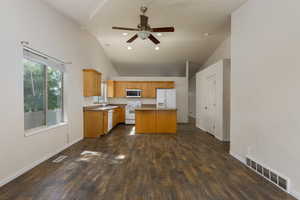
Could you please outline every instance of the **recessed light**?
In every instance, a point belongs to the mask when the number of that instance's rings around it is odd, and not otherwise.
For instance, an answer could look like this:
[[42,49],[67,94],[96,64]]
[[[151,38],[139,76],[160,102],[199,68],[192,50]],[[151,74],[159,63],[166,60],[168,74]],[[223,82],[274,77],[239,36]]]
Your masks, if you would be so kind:
[[128,50],[132,50],[132,47],[130,46],[127,47]]
[[207,37],[207,36],[211,35],[208,33],[204,33],[203,35]]
[[161,47],[157,46],[156,45],[155,50],[159,50],[160,48]]
[[125,32],[121,34],[124,36],[127,36],[129,34]]
[[157,33],[157,36],[160,36],[158,37],[162,36],[162,33]]

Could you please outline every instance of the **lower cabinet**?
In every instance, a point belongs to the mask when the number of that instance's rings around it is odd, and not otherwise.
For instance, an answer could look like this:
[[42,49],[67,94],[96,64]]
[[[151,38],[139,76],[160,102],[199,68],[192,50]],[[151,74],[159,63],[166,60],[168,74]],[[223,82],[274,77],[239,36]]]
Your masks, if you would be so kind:
[[175,110],[136,110],[136,123],[135,128],[136,128],[135,132],[139,134],[148,133],[176,133],[177,129],[177,111]]
[[[108,131],[108,111],[99,111],[87,110],[85,111],[84,112],[84,137],[87,138],[96,138],[106,134]],[[125,123],[125,108],[121,107],[114,109],[113,116],[113,127],[114,127],[121,123]]]
[[150,111],[136,111],[136,117],[135,121],[136,125],[135,124],[136,132],[139,133],[155,133],[156,131],[156,111],[152,111],[148,110]]
[[177,125],[177,111],[157,111],[158,113],[156,117],[157,124],[156,125],[156,131],[159,133],[176,133]]
[[105,134],[105,126],[107,131],[107,124],[106,122],[106,127],[104,121],[105,117],[104,112],[100,111],[84,111],[84,137],[87,138],[96,138],[100,136]]

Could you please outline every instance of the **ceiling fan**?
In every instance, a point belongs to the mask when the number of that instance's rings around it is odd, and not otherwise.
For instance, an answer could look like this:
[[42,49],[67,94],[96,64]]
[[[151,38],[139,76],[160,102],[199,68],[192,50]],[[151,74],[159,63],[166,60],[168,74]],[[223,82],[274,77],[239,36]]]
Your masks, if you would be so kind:
[[136,27],[138,28],[134,28],[116,27],[112,27],[112,29],[122,30],[133,31],[138,31],[138,33],[128,40],[127,43],[131,43],[139,37],[140,38],[143,40],[148,39],[152,41],[156,45],[160,43],[160,41],[152,34],[151,33],[173,32],[175,31],[175,28],[173,27],[169,27],[151,28],[151,27],[148,23],[148,17],[144,14],[147,12],[148,8],[144,6],[142,6],[140,10],[142,13],[140,16],[140,24]]

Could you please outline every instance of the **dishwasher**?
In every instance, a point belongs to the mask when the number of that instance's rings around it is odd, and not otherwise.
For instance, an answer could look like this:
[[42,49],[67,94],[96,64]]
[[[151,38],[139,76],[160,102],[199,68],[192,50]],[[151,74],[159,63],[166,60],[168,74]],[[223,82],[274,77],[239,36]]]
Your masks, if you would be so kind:
[[108,129],[107,132],[109,132],[113,127],[113,114],[114,110],[109,110],[108,113],[108,127],[107,125]]

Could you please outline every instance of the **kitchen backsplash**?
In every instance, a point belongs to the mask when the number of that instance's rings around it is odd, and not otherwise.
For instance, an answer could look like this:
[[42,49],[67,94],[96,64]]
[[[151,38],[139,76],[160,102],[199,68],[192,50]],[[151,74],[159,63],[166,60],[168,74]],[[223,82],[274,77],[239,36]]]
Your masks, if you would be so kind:
[[101,97],[94,96],[96,97],[84,97],[84,105],[90,105],[100,102],[98,103],[103,103],[105,102],[104,97],[99,96]]
[[143,105],[144,104],[156,104],[156,99],[140,98],[108,98],[109,103],[114,104],[126,104],[130,101],[141,101]]

